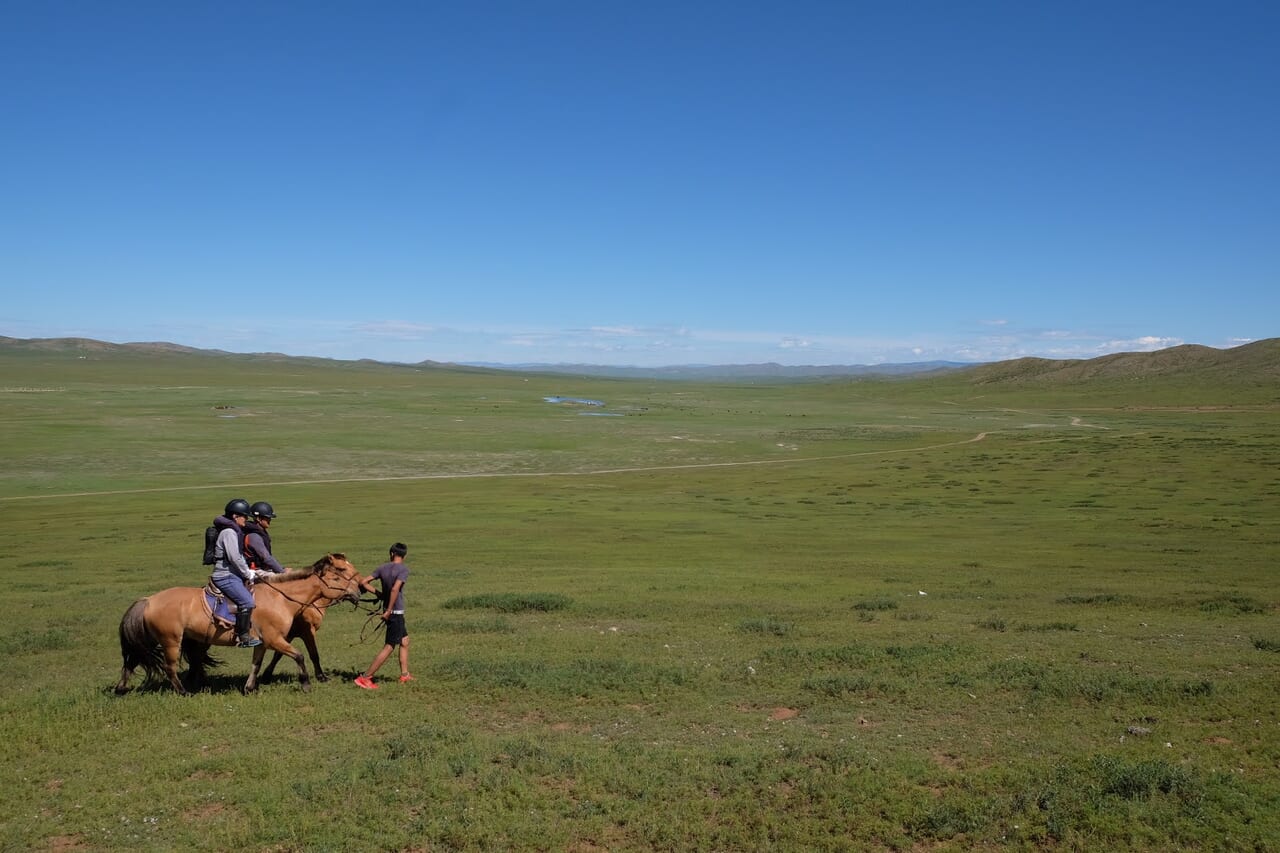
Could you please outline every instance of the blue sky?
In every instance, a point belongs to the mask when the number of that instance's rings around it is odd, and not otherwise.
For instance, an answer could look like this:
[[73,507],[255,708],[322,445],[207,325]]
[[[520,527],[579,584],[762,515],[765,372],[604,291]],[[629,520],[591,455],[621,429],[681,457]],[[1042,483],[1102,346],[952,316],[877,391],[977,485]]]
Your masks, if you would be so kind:
[[1193,342],[1221,348],[1280,334],[1280,5],[1273,2],[665,2],[423,2],[109,3],[52,1],[4,4],[0,31],[0,334],[18,337],[84,336],[120,342],[166,340],[198,347],[396,361],[553,362],[642,365],[755,363],[823,364],[1084,356]]

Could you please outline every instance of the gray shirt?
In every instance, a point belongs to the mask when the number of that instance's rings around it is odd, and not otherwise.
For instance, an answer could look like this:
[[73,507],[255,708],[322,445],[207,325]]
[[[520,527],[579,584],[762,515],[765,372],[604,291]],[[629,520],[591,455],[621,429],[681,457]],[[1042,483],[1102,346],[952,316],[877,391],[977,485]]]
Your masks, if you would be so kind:
[[389,603],[390,609],[394,612],[404,612],[404,587],[407,583],[410,569],[406,563],[392,561],[383,564],[373,571],[372,576],[381,582],[383,599],[389,596],[396,580],[401,581],[401,586],[395,601]]
[[240,537],[238,531],[225,527],[219,534],[216,543],[214,568],[211,574],[211,578],[226,577],[235,575],[246,581],[251,578],[250,569],[240,549],[239,541]]

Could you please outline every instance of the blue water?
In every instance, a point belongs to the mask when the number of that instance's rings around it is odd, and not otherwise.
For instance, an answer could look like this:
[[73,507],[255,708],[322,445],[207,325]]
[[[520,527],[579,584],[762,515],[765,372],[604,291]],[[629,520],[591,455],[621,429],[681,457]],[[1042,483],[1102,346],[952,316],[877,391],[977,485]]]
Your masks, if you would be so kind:
[[548,396],[543,398],[545,402],[558,404],[561,403],[571,403],[598,407],[602,407],[605,405],[603,401],[581,398],[557,396]]

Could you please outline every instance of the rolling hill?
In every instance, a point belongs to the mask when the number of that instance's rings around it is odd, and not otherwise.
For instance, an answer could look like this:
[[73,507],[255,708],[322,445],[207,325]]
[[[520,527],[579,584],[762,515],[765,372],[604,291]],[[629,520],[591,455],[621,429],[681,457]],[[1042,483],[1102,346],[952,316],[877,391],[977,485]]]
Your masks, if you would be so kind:
[[1198,345],[1184,345],[1151,352],[1124,352],[1087,359],[1024,358],[970,366],[953,362],[925,362],[913,364],[790,366],[771,364],[745,365],[688,365],[659,368],[612,367],[596,365],[545,365],[459,364],[425,361],[411,365],[361,360],[357,362],[270,353],[237,354],[221,350],[203,350],[166,342],[112,343],[83,338],[24,339],[0,336],[0,355],[72,355],[90,358],[116,356],[206,357],[256,361],[295,361],[315,366],[332,365],[402,368],[561,373],[616,378],[674,379],[709,381],[758,380],[784,382],[829,379],[893,378],[906,381],[918,378],[943,376],[980,386],[1002,386],[1045,389],[1091,384],[1141,383],[1159,380],[1199,382],[1229,386],[1254,386],[1280,384],[1280,338],[1269,338],[1225,350]]

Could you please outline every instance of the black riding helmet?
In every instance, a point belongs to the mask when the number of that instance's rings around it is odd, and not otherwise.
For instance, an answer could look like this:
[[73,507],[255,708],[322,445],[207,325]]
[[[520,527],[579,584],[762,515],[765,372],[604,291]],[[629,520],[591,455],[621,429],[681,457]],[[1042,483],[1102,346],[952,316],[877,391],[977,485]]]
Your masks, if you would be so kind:
[[251,508],[252,515],[259,518],[265,518],[272,519],[276,518],[272,505],[264,501],[260,501],[253,504]]
[[249,503],[244,498],[237,498],[230,501],[226,506],[224,511],[224,515],[229,518],[234,515],[241,515],[247,517],[251,515]]

